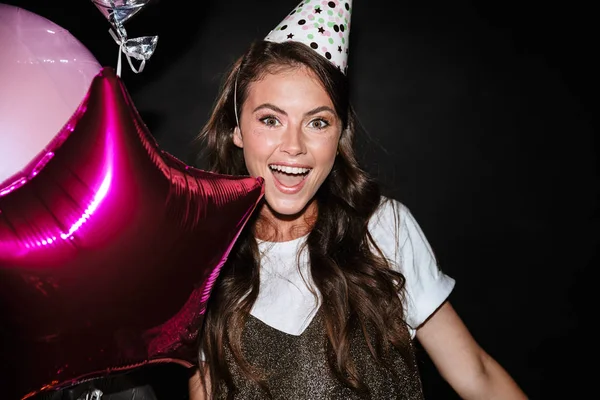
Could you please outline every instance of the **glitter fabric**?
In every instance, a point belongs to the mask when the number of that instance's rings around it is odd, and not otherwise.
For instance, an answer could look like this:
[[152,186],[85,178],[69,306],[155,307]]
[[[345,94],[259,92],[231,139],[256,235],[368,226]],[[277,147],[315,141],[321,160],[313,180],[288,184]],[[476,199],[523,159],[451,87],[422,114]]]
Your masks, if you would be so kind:
[[[369,388],[370,395],[362,396],[345,386],[335,378],[328,365],[327,361],[325,332],[321,311],[319,311],[307,329],[299,336],[284,333],[266,324],[250,314],[242,339],[246,359],[268,377],[268,384],[274,399],[298,400],[313,399],[341,400],[366,399],[396,399],[419,400],[423,399],[421,383],[416,368],[408,369],[399,353],[393,353],[393,367],[397,373],[393,374],[388,370],[377,365],[371,355],[362,334],[358,332],[351,339],[351,353],[363,380]],[[233,363],[231,353],[226,353],[237,390],[235,399],[253,400],[269,398],[255,383],[248,380],[241,373],[239,367]]]

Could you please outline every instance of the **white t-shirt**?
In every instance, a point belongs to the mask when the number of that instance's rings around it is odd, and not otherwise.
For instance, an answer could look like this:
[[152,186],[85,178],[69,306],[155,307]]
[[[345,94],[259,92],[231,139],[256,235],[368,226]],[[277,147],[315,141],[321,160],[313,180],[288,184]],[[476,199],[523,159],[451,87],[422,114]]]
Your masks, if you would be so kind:
[[[405,313],[410,332],[413,338],[417,329],[446,299],[454,287],[455,281],[439,269],[435,257],[429,244],[421,229],[407,207],[395,200],[383,197],[380,207],[369,222],[369,230],[374,240],[394,269],[402,273],[406,279],[406,295]],[[252,315],[273,328],[292,335],[300,335],[308,326],[314,317],[320,304],[320,296],[315,297],[308,288],[311,282],[308,261],[308,252],[306,246],[298,256],[299,247],[306,241],[306,235],[295,240],[284,242],[272,242],[258,241],[261,254],[260,289],[258,297],[251,311]]]

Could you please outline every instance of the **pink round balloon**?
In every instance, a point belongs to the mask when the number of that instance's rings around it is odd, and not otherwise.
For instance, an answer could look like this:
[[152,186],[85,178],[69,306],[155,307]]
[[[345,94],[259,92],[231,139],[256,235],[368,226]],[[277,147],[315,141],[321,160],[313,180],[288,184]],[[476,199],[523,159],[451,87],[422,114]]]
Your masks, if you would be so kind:
[[88,49],[67,30],[47,19],[22,8],[0,3],[0,186],[25,168],[52,140],[77,109],[87,92],[94,77],[101,70],[101,66]]

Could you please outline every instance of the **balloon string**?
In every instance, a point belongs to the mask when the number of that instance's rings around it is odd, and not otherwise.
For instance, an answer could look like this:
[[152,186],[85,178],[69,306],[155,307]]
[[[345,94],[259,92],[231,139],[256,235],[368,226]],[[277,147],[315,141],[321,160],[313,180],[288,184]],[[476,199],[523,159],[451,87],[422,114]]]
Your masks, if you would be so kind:
[[130,66],[134,73],[140,73],[143,71],[145,64],[145,60],[141,60],[140,66],[139,69],[136,70],[136,69],[133,65],[131,58],[127,53],[126,56],[126,57]]
[[116,74],[119,78],[121,77],[122,53],[124,53],[133,72],[136,73],[140,73],[143,71],[145,64],[145,60],[141,60],[139,69],[135,68],[132,62],[131,57],[126,51],[125,41],[120,38],[114,33],[112,29],[108,29],[110,34],[118,45],[119,47],[118,57],[116,70]]
[[122,57],[121,56],[123,51],[123,47],[122,43],[116,42],[119,44],[118,53],[118,57],[116,70],[116,74],[120,79],[121,75],[121,61]]

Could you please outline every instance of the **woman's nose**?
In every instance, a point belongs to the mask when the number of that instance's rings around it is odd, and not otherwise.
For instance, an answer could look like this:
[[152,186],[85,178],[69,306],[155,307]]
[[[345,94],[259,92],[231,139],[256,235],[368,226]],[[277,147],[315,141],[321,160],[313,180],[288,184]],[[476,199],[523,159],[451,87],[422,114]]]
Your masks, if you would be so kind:
[[301,126],[290,125],[285,131],[282,135],[280,149],[284,152],[292,156],[300,155],[305,153],[306,149],[304,135]]

